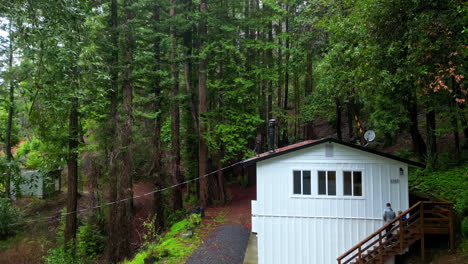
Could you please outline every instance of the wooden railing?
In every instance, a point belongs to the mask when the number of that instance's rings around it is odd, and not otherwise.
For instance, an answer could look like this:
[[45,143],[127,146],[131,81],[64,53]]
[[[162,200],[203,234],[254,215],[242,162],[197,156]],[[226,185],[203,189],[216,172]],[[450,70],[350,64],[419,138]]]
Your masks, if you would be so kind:
[[[417,241],[421,239],[421,256],[424,258],[425,245],[424,234],[450,234],[450,247],[453,248],[453,215],[452,211],[453,203],[447,201],[435,202],[424,202],[417,203],[399,215],[394,219],[363,240],[358,244],[337,258],[338,264],[371,263],[384,263],[395,255],[403,253],[408,247]],[[386,228],[391,228],[390,231],[392,235],[387,238]]]

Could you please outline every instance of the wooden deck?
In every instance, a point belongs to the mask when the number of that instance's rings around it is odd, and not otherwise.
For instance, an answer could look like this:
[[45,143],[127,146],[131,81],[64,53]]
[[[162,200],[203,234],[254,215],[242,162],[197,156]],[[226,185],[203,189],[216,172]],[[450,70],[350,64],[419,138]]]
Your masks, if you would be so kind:
[[[435,202],[424,202],[417,203],[407,210],[366,238],[358,244],[337,258],[338,264],[373,263],[378,263],[382,264],[396,255],[404,253],[408,247],[421,239],[421,256],[424,260],[425,254],[425,245],[424,234],[445,234],[449,235],[450,241],[450,248],[454,247],[453,205],[453,203],[447,201]],[[387,239],[385,229],[393,225],[391,230],[393,238]]]

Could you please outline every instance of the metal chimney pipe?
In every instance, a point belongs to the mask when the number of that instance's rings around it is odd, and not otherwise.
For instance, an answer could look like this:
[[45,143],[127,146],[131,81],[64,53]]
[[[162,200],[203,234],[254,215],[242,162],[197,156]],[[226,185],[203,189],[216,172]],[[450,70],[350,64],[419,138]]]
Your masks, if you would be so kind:
[[269,151],[270,153],[274,153],[275,151],[275,129],[276,121],[275,119],[271,119],[268,121],[269,125]]

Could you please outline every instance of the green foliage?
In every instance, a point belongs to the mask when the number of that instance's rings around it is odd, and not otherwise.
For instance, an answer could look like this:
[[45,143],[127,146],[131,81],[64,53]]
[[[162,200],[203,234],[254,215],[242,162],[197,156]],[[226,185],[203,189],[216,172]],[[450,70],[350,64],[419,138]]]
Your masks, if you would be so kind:
[[191,193],[188,192],[184,194],[184,201],[190,204],[191,205],[196,205],[198,201],[198,200],[197,196]]
[[21,227],[20,222],[19,224],[20,218],[20,213],[18,209],[12,205],[9,199],[0,199],[0,239],[4,239],[6,236],[11,235],[18,231]]
[[458,167],[454,167],[445,171],[434,171],[412,170],[409,176],[409,185],[411,191],[419,192],[436,197],[445,199],[454,202],[454,208],[456,212],[463,216],[468,216],[468,165]]
[[464,217],[461,224],[461,229],[463,237],[468,240],[468,217]]
[[14,193],[16,197],[21,197],[20,186],[24,181],[21,176],[20,165],[16,160],[8,161],[5,156],[4,158],[0,158],[0,186],[4,191],[7,180],[8,178],[9,180],[12,193]]
[[[151,257],[155,257],[159,263],[174,264],[178,264],[191,255],[201,242],[200,237],[197,236],[196,232],[196,228],[201,221],[200,215],[196,214],[192,214],[189,218],[184,219],[174,224],[167,233],[156,241],[148,243],[145,250],[137,254],[133,260],[124,262],[124,264],[144,264],[145,258]],[[185,239],[181,238],[182,234],[192,229],[195,233],[192,237]],[[165,261],[160,262],[161,260]]]
[[105,237],[101,233],[98,226],[94,224],[88,222],[78,227],[77,238],[77,249],[78,247],[77,253],[80,258],[85,259],[93,260],[103,252],[104,252],[106,241]]
[[65,249],[63,245],[60,246],[52,249],[48,251],[48,255],[44,258],[47,264],[65,264],[63,263],[72,264],[82,264],[84,263],[81,258],[77,257],[73,252],[71,248],[67,250]]
[[187,228],[190,230],[193,230],[201,224],[202,219],[200,214],[191,214],[188,219],[189,221]]
[[164,208],[166,209],[165,215],[167,216],[166,219],[166,220],[169,226],[170,225],[174,224],[184,218],[186,214],[185,210],[183,210],[173,211],[168,208]]

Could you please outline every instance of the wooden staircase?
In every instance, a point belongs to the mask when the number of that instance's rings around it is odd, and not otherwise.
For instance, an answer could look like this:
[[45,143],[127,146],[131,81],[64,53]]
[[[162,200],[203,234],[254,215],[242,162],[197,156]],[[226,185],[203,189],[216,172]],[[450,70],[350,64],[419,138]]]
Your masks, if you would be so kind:
[[[390,222],[386,224],[352,248],[337,258],[338,264],[361,264],[365,263],[382,264],[389,260],[394,256],[405,253],[409,247],[417,241],[421,240],[421,256],[424,260],[425,243],[424,234],[448,234],[450,237],[450,246],[452,249],[454,245],[453,222],[453,203],[446,201],[439,201],[435,202],[429,201],[423,201],[417,203]],[[392,237],[388,240],[385,231],[387,227],[391,227]]]

